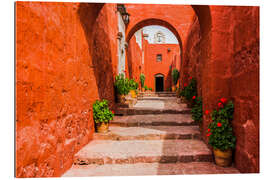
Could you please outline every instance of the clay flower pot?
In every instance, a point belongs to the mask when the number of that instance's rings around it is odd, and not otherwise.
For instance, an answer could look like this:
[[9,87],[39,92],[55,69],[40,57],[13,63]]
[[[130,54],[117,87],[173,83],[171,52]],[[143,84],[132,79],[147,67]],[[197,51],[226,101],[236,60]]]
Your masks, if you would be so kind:
[[103,123],[98,123],[96,124],[97,132],[100,133],[107,133],[109,129],[109,123],[107,123],[101,122]]
[[145,90],[145,88],[142,88],[141,91],[144,92]]
[[172,92],[175,92],[176,90],[176,88],[173,84],[172,88]]
[[213,150],[215,158],[215,163],[219,166],[226,167],[231,166],[232,162],[232,150],[230,149],[223,151],[222,151],[218,149],[215,149]]
[[130,90],[130,92],[129,92],[132,98],[137,98],[137,96],[135,90]]

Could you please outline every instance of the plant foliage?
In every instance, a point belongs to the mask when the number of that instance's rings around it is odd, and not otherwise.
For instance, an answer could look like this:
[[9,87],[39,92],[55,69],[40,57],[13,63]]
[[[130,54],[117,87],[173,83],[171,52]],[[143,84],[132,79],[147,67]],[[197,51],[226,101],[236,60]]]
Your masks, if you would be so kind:
[[179,72],[175,67],[172,72],[172,76],[174,85],[176,85],[178,81],[179,77]]
[[196,99],[194,101],[193,107],[191,111],[192,115],[192,118],[197,122],[201,122],[203,117],[202,102],[202,101],[201,97],[196,97]]
[[148,87],[146,85],[144,86],[145,90],[149,90],[152,91],[152,88]]
[[115,79],[115,85],[114,83],[117,93],[121,95],[127,95],[129,92],[130,88],[130,84],[129,79],[124,77],[124,74],[120,74],[116,76]]
[[223,151],[228,150],[226,149],[231,149],[235,148],[236,139],[233,133],[233,130],[231,124],[231,120],[233,119],[234,107],[233,103],[230,100],[227,104],[227,102],[219,102],[219,106],[217,110],[215,110],[211,113],[212,123],[209,124],[208,128],[208,132],[207,136],[209,136],[209,144],[215,149],[219,149]]
[[179,95],[183,97],[185,97],[186,100],[191,101],[193,96],[197,96],[197,85],[196,85],[197,83],[195,78],[192,78],[188,85],[186,86],[184,86],[183,90],[179,92],[181,93]]
[[108,105],[108,101],[106,100],[101,100],[103,101],[96,100],[96,101],[93,105],[93,115],[95,123],[103,123],[101,122],[107,123],[113,119],[114,115],[110,109],[109,109]]
[[141,87],[144,87],[145,77],[145,75],[144,74],[140,74],[140,77]]
[[129,82],[129,89],[132,90],[137,90],[138,88],[138,84],[134,79],[130,79]]

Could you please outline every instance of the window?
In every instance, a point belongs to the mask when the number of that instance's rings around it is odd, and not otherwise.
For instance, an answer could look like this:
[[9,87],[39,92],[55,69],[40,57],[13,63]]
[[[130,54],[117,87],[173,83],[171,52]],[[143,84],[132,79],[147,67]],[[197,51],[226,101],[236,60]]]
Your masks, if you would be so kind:
[[156,60],[157,62],[161,62],[162,60],[162,54],[157,54]]

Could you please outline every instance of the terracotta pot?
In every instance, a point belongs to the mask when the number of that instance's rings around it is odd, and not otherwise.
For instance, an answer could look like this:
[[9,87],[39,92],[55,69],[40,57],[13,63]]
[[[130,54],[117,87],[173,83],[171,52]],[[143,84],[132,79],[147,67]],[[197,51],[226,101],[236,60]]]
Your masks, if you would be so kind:
[[226,167],[231,166],[232,162],[232,150],[230,149],[223,151],[222,151],[218,149],[214,149],[215,163],[219,166]]
[[174,86],[172,86],[172,92],[175,92],[176,91],[176,87]]
[[143,93],[145,90],[145,88],[140,89],[142,90]]
[[133,98],[137,98],[136,91],[134,90],[130,90],[131,97]]
[[108,132],[109,128],[109,123],[107,123],[101,122],[103,123],[98,123],[96,124],[97,132],[100,133],[104,133]]
[[125,95],[123,95],[117,94],[117,98],[118,102],[124,104],[125,102]]

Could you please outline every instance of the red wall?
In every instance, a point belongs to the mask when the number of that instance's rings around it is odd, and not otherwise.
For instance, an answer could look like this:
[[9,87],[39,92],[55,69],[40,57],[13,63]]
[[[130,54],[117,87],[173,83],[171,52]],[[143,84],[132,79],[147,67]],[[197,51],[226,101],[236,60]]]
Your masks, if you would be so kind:
[[[16,7],[16,177],[38,177],[59,176],[72,165],[73,156],[76,152],[91,140],[94,129],[92,111],[92,105],[96,99],[107,98],[110,102],[110,106],[114,108],[114,98],[113,79],[117,71],[117,29],[116,4],[71,3],[17,2]],[[127,11],[131,14],[130,21],[126,31],[126,35],[131,35],[142,26],[158,23],[171,29],[183,46],[183,60],[181,64],[181,81],[180,85],[186,81],[189,75],[197,77],[199,85],[199,94],[204,98],[203,108],[210,110],[215,109],[218,98],[225,97],[233,100],[235,105],[235,113],[233,123],[234,129],[237,139],[237,144],[235,152],[235,165],[242,172],[259,172],[259,7],[204,6],[136,5],[128,4]],[[169,69],[157,65],[156,58],[156,45],[145,45],[145,66],[141,70],[146,73],[146,84],[154,89],[154,83],[148,77],[153,77],[155,73],[167,73]],[[138,69],[140,54],[136,54],[138,47],[131,38],[129,47],[131,54],[127,55],[134,58],[135,63],[128,69],[132,71],[131,76],[135,77],[139,75]],[[203,135],[211,121],[209,117],[204,117],[203,126]],[[179,51],[179,46],[175,46],[170,53]],[[171,58],[163,48],[164,57]],[[163,21],[150,20],[148,18],[155,18]],[[150,67],[153,73],[148,75]],[[176,62],[180,62],[180,56]],[[196,12],[198,18],[194,17]]]
[[[133,78],[138,82],[140,82],[140,75],[142,72],[145,76],[145,84],[148,88],[152,88],[155,92],[155,75],[160,74],[164,75],[164,91],[169,90],[172,86],[172,81],[171,70],[176,67],[179,71],[180,65],[180,48],[178,44],[149,44],[148,41],[143,38],[142,41],[142,50],[137,43],[134,35],[129,42],[129,46],[127,52],[128,56],[127,57],[127,65],[128,69],[127,69],[129,76]],[[162,54],[162,62],[156,62],[156,54]],[[142,60],[143,50],[144,52],[144,64],[142,64]],[[170,52],[167,50],[170,49]],[[172,66],[172,69],[169,67]]]
[[[164,75],[164,91],[169,90],[172,86],[172,78],[171,74],[173,68],[177,68],[179,72],[180,64],[180,49],[178,44],[146,44],[145,63],[145,75],[146,77],[145,84],[147,87],[151,87],[154,91],[155,89],[155,76],[156,74],[160,74]],[[162,61],[157,63],[156,58],[157,54],[162,54]],[[172,51],[168,52],[168,47]],[[172,68],[169,67],[171,66]]]
[[133,36],[129,42],[127,52],[127,59],[126,64],[127,68],[125,69],[129,72],[126,74],[130,75],[127,77],[133,78],[138,82],[140,81],[139,78],[142,71],[142,48],[141,50],[138,44],[137,44],[135,36]]
[[[103,6],[103,4],[72,3],[16,2],[16,9],[16,177],[40,177],[59,176],[72,165],[73,155],[92,139],[94,129],[92,111],[92,105],[97,98],[108,98],[113,106],[113,75],[117,66],[116,55],[116,33],[111,33],[117,30],[117,18],[107,18],[114,16],[115,5],[111,4]],[[97,17],[100,21],[95,25]],[[100,84],[102,80],[106,84]],[[93,39],[92,33],[95,35]]]
[[[216,108],[218,99],[222,97],[232,99],[235,105],[235,110],[233,124],[234,130],[237,140],[235,155],[235,166],[242,172],[259,172],[259,7],[236,7],[210,6],[211,20],[212,25],[205,22],[200,17],[205,15],[206,11],[202,10],[198,6],[197,13],[199,20],[195,19],[189,31],[187,42],[184,46],[184,56],[181,75],[187,74],[197,78],[199,86],[198,92],[203,98],[203,108],[210,110]],[[203,126],[203,133],[205,134],[208,125],[212,120],[208,117],[204,117]],[[182,76],[181,84],[187,81],[186,77]],[[209,24],[212,27],[211,32],[209,26]]]

